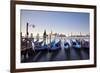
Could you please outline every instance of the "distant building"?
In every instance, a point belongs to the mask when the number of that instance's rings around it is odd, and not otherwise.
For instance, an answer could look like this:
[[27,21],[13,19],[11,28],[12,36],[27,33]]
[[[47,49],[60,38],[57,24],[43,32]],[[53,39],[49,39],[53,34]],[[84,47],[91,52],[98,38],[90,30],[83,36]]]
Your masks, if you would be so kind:
[[59,37],[66,37],[66,35],[62,34],[60,34]]

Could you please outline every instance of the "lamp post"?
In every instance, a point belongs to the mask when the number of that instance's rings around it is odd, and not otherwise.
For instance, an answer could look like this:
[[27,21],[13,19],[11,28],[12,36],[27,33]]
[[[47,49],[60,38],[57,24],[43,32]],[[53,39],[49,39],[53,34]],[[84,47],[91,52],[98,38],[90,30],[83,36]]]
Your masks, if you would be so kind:
[[[31,48],[32,46],[29,39],[29,30],[28,32],[29,26],[32,26],[34,29],[35,25],[29,25],[28,21],[26,24],[26,54],[27,54],[26,56],[28,59],[29,55],[30,46]],[[33,34],[30,35],[33,36]],[[31,38],[31,40],[32,40],[32,39]]]
[[[28,41],[29,34],[29,30],[28,32],[29,26],[32,26],[34,29],[35,27],[34,23],[33,25],[29,25],[29,23],[27,21],[26,28],[26,46],[28,49],[28,45],[29,41],[28,43],[29,39]],[[33,37],[33,34],[32,35]]]
[[[34,28],[35,28],[35,25],[33,24],[28,25],[30,24],[27,22],[26,27],[26,37],[28,40],[29,32],[28,33],[29,26],[30,26]],[[32,34],[32,36],[33,36],[33,35]]]

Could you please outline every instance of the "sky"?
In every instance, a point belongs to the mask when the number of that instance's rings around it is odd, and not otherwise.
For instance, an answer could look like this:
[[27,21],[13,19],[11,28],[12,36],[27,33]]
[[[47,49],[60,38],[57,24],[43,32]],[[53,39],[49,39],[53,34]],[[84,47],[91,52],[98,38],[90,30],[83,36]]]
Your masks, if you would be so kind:
[[[29,34],[32,33],[33,33],[33,36],[36,36],[38,32],[42,37],[44,31],[45,29],[48,35],[51,31],[54,33],[56,33],[68,35],[69,33],[78,34],[81,32],[83,33],[87,33],[85,34],[89,33],[89,19],[90,21],[89,17],[89,13],[71,12],[64,12],[56,11],[58,12],[54,11],[47,11],[31,10],[22,10],[20,11],[21,17],[20,15],[21,19],[21,30],[19,30],[23,33],[21,34],[24,35],[26,34],[26,23],[29,23]],[[36,25],[35,26],[33,29],[32,25]]]

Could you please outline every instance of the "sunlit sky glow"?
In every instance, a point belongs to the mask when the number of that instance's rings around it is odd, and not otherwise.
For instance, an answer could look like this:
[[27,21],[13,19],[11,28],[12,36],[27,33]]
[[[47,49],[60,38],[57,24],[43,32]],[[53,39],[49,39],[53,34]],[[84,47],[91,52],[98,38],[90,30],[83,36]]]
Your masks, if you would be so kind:
[[[56,11],[58,12],[54,11],[44,11],[28,10],[21,10],[21,29],[22,35],[25,35],[26,33],[26,24],[28,21],[29,25],[29,34],[32,33],[33,33],[33,36],[36,36],[37,33],[42,36],[45,29],[46,29],[47,34],[49,34],[52,30],[55,34],[56,33],[62,34],[60,33],[67,35],[72,32],[72,33],[77,34],[79,34],[81,32],[86,34],[89,33],[89,19],[90,21],[89,17],[89,13],[84,13],[80,12],[82,13],[76,12],[62,12]],[[34,23],[35,27],[36,28],[32,28],[31,24],[32,26]]]

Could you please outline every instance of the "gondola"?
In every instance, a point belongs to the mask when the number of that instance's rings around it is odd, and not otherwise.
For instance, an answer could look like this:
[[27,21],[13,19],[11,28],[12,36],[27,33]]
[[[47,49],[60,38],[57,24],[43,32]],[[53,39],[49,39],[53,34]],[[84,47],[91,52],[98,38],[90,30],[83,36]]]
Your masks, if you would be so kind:
[[46,51],[48,50],[48,46],[47,45],[42,42],[44,41],[38,42],[40,41],[37,41],[33,43],[34,45],[35,52]]
[[71,41],[71,46],[76,49],[80,49],[81,48],[81,44],[79,40],[73,39]]
[[89,41],[84,39],[83,45],[82,43],[83,48],[88,49],[89,49],[90,45]]
[[64,49],[66,50],[70,49],[70,46],[68,42],[64,42]]
[[57,44],[55,40],[54,39],[51,43],[51,47],[49,49],[50,52],[59,51],[61,48],[61,41],[58,41]]

